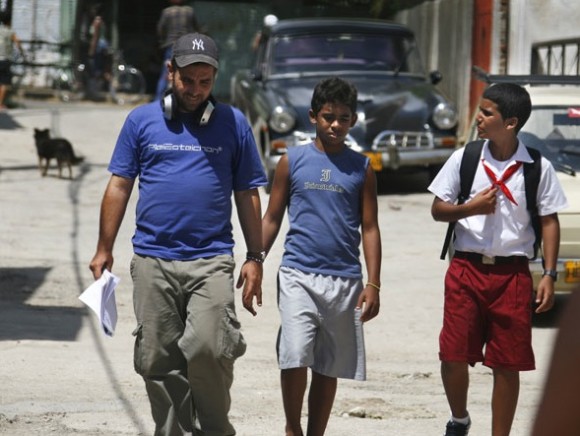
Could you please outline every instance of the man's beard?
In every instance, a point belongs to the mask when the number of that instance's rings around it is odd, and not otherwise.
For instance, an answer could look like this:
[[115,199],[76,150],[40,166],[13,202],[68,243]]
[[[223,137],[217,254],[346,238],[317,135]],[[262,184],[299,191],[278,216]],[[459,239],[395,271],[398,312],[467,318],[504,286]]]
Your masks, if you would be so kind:
[[182,112],[194,112],[200,107],[204,100],[200,100],[195,103],[192,103],[191,100],[184,96],[186,95],[175,92],[174,95],[177,105],[177,109]]

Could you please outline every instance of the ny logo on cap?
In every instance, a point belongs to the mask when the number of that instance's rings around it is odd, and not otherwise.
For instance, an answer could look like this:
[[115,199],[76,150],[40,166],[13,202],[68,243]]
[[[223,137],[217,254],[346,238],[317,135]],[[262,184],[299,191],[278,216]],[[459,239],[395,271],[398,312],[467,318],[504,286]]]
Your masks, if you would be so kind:
[[203,39],[194,39],[192,42],[192,50],[196,50],[205,51]]

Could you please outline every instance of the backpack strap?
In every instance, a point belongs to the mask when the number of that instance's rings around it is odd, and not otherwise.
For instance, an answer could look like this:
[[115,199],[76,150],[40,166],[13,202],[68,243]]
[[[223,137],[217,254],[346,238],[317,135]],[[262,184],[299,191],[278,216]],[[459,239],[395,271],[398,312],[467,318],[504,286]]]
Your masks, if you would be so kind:
[[[484,142],[482,139],[477,141],[472,141],[465,145],[465,149],[462,158],[460,166],[460,193],[457,202],[458,205],[465,203],[469,196],[479,161]],[[440,257],[441,261],[445,259],[454,231],[454,229],[456,222],[450,222],[448,227]]]
[[537,253],[541,243],[542,237],[540,218],[538,214],[537,201],[537,197],[538,187],[541,175],[541,153],[537,150],[530,147],[526,147],[528,152],[533,159],[533,163],[528,163],[523,166],[524,172],[525,188],[527,208],[531,218],[531,222],[534,230],[535,236],[533,260],[537,257]]

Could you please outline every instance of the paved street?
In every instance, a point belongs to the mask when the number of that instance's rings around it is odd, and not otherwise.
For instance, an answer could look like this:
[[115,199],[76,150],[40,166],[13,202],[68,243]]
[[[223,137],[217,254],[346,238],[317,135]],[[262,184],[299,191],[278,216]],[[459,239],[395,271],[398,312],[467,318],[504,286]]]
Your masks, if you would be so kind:
[[[114,338],[105,337],[77,296],[93,281],[88,266],[96,244],[100,200],[109,177],[106,167],[128,108],[88,104],[74,106],[31,103],[28,108],[0,112],[0,435],[151,435],[153,429],[143,383],[132,367],[133,340],[131,334],[134,327],[129,270],[135,199],[134,195],[117,241],[114,271],[122,279],[117,291],[119,320]],[[439,377],[437,341],[441,320],[445,263],[438,258],[446,227],[430,217],[431,195],[425,192],[426,178],[420,176],[391,178],[379,199],[383,251],[381,313],[378,318],[365,325],[368,380],[364,382],[340,381],[328,432],[328,436],[365,435],[415,436],[442,434],[448,411]],[[231,419],[240,436],[281,435],[284,424],[274,347],[278,325],[275,292],[275,277],[283,242],[282,231],[265,265],[264,304],[255,318],[237,306],[249,350],[236,364]],[[51,128],[71,141],[77,153],[86,159],[74,169],[74,181],[57,179],[55,166],[44,179],[39,174],[32,128]],[[538,370],[522,374],[520,403],[512,434],[518,436],[528,435],[556,329],[547,326],[533,329]],[[490,395],[492,379],[490,371],[478,365],[472,372],[470,400],[473,436],[490,435]],[[240,265],[246,250],[236,222],[236,259]],[[268,198],[263,192],[264,209]]]

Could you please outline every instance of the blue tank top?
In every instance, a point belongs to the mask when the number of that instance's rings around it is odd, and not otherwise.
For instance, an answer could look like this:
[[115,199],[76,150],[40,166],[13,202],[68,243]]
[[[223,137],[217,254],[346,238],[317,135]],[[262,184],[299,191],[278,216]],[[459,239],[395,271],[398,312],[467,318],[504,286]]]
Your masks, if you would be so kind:
[[308,145],[289,148],[288,152],[289,174],[289,203],[288,207],[289,227],[285,242],[285,251],[281,264],[311,273],[354,278],[362,278],[359,247],[361,240],[360,229],[361,219],[361,200],[366,171],[368,164],[368,158],[348,148],[337,154],[328,154],[318,150],[312,142]]

